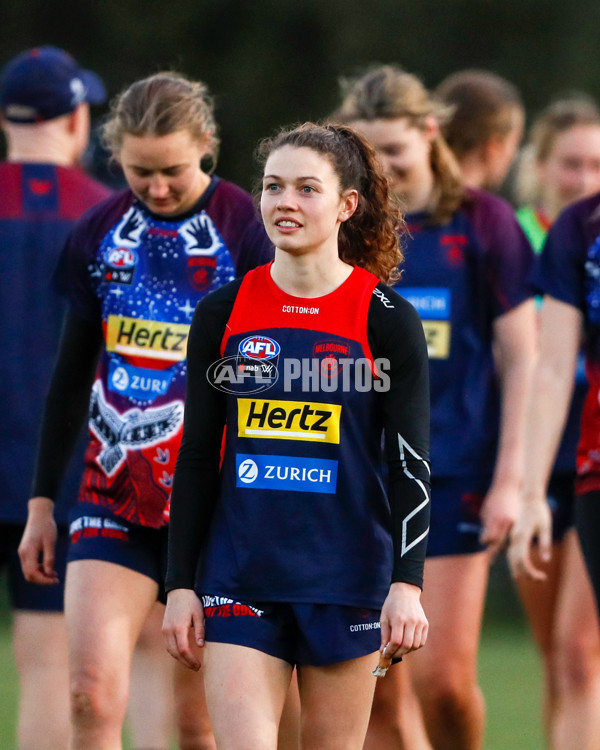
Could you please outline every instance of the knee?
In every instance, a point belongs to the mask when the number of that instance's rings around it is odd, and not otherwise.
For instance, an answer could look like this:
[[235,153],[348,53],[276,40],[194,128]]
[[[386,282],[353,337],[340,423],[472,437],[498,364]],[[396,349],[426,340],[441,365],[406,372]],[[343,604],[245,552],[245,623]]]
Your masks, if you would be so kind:
[[445,723],[454,724],[461,715],[468,716],[480,700],[480,694],[475,677],[457,674],[438,675],[438,676],[430,681],[426,691],[421,697],[426,712],[435,714]]
[[559,694],[585,692],[592,684],[600,678],[600,656],[596,648],[592,648],[582,639],[574,638],[558,645],[552,658],[551,678],[553,685]]
[[193,712],[179,709],[177,717],[177,724],[178,746],[181,750],[212,750],[216,747],[209,718],[206,712]]
[[73,722],[78,725],[93,724],[100,724],[108,721],[123,720],[127,698],[126,691],[119,690],[115,682],[105,681],[96,676],[89,674],[81,674],[72,676],[70,690],[70,705]]
[[210,725],[206,726],[200,726],[196,723],[191,723],[187,724],[179,724],[177,733],[178,747],[182,750],[213,750],[216,746],[212,731]]

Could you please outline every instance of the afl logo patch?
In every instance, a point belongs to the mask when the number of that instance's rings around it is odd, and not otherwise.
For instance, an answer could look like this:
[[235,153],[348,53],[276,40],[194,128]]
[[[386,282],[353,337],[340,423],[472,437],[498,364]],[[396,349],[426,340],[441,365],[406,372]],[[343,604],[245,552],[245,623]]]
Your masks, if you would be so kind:
[[123,247],[117,247],[115,248],[111,248],[107,253],[107,264],[114,268],[126,270],[127,269],[131,269],[135,267],[137,260],[136,254],[132,249]]
[[121,246],[109,248],[105,254],[105,278],[107,282],[111,283],[131,285],[138,260],[137,254],[133,249]]
[[277,342],[270,338],[265,336],[251,336],[243,340],[239,346],[239,352],[241,356],[250,358],[256,360],[269,360],[278,356],[280,352],[280,346]]

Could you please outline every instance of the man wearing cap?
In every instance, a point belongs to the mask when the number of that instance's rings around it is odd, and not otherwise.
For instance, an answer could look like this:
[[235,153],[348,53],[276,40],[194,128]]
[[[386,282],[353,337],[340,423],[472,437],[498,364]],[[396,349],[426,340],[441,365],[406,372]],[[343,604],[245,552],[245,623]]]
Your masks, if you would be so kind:
[[[17,550],[27,516],[27,500],[42,409],[56,351],[64,306],[51,281],[62,245],[75,222],[84,211],[109,195],[109,190],[86,175],[77,166],[88,141],[90,128],[89,105],[102,103],[107,96],[101,79],[90,71],[83,70],[69,54],[52,46],[25,51],[7,64],[0,75],[0,123],[7,141],[7,161],[0,164],[0,356],[2,363],[0,370],[0,487],[0,566],[6,567],[14,617],[13,640],[20,685],[19,746],[20,750],[61,750],[67,747],[69,726],[67,653],[63,615],[63,585],[47,587],[26,582],[22,576]],[[74,461],[56,508],[59,542],[54,566],[58,580],[64,582],[67,539],[67,506],[75,500],[82,466],[80,453],[78,462]]]

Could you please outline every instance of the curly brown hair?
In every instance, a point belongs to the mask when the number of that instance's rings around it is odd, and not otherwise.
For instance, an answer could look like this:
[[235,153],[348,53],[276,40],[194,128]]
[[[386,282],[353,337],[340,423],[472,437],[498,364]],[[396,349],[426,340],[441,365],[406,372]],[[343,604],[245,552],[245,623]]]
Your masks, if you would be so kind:
[[338,241],[339,257],[350,265],[363,267],[387,283],[392,283],[400,278],[398,266],[404,260],[398,237],[406,230],[397,202],[389,189],[373,148],[357,133],[348,126],[307,122],[291,129],[282,131],[273,137],[262,141],[257,148],[257,156],[263,167],[270,154],[283,147],[308,148],[326,157],[330,162],[339,180],[341,192],[354,188],[358,193],[358,206],[353,215],[341,224]]

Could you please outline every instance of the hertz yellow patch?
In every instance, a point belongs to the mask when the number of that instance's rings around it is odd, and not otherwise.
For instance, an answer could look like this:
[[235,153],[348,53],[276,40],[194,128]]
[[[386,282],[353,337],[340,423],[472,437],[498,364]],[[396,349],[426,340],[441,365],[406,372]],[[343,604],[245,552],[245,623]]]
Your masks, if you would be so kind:
[[245,398],[238,398],[238,437],[254,437],[274,439],[316,441],[340,444],[340,429],[341,405],[291,401],[282,401]]
[[445,359],[449,357],[450,349],[450,335],[451,327],[449,321],[426,320],[422,320],[428,351],[429,359]]
[[115,352],[125,356],[147,357],[175,362],[182,361],[186,358],[187,341],[190,325],[110,315],[107,322],[106,344],[108,352]]

